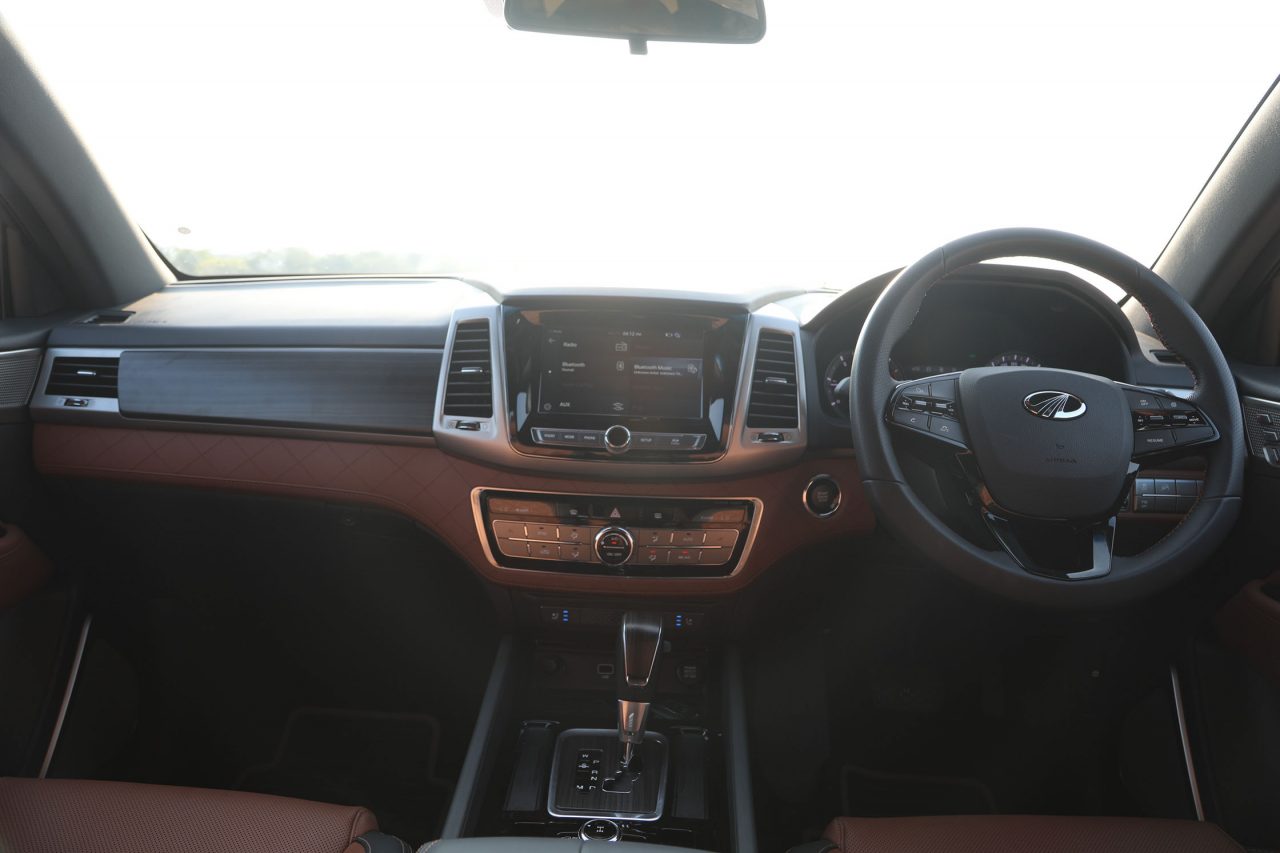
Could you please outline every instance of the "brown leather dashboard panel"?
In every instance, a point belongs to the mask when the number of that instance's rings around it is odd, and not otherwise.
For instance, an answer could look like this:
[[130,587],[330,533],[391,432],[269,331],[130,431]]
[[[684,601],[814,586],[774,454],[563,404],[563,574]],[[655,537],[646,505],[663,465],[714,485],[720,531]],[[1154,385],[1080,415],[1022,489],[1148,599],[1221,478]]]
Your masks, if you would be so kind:
[[7,525],[0,534],[0,611],[12,606],[40,588],[52,574],[53,568],[48,556],[17,526]]
[[[449,455],[434,447],[141,429],[124,429],[39,423],[34,428],[34,458],[38,470],[50,476],[87,477],[315,498],[376,505],[408,515],[435,533],[487,579],[502,585],[576,593],[631,593],[641,595],[714,595],[737,591],[774,563],[801,547],[873,530],[875,520],[862,491],[856,461],[849,457],[810,457],[787,469],[725,480],[653,482],[557,479],[490,468]],[[745,563],[732,576],[713,578],[649,578],[600,576],[497,568],[486,560],[472,512],[470,493],[476,486],[588,494],[669,497],[758,497],[764,504],[755,544]],[[801,502],[805,484],[818,473],[836,477],[843,491],[843,504],[834,516],[822,520],[808,513]]]

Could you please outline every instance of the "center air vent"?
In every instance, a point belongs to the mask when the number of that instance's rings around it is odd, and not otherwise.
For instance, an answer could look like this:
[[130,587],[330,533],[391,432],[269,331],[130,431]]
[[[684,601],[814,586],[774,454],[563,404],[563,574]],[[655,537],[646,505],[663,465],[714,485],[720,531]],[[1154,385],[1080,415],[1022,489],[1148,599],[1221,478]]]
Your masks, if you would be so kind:
[[443,405],[443,414],[453,416],[487,418],[493,415],[492,396],[492,371],[489,320],[475,320],[459,322],[455,332]]
[[119,358],[109,357],[58,357],[54,359],[45,391],[47,395],[54,396],[118,398],[118,388]]
[[798,404],[796,363],[793,337],[787,333],[763,330],[760,334],[755,358],[746,426],[753,428],[798,428]]

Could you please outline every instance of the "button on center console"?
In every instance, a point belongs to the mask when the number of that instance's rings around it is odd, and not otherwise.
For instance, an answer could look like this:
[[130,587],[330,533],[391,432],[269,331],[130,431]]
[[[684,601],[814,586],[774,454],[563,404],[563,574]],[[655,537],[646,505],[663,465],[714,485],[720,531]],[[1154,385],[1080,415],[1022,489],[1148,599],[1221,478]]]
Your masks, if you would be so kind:
[[604,450],[612,454],[619,455],[628,451],[651,451],[661,453],[691,453],[706,450],[708,436],[704,433],[677,433],[633,431],[624,426],[616,425],[604,431],[567,429],[533,428],[531,434],[534,443],[541,446],[585,450]]
[[597,818],[585,822],[579,830],[579,838],[584,841],[594,841],[617,842],[621,837],[621,829],[617,823],[608,819]]

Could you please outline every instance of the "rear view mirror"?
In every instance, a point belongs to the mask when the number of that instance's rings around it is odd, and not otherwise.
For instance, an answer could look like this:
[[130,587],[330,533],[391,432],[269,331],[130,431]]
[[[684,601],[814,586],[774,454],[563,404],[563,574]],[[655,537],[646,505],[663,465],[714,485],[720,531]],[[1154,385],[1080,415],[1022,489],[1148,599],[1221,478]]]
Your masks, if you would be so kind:
[[646,53],[645,44],[652,40],[742,44],[759,42],[765,31],[763,0],[505,0],[505,18],[511,28],[519,30],[581,36],[627,39],[634,53]]

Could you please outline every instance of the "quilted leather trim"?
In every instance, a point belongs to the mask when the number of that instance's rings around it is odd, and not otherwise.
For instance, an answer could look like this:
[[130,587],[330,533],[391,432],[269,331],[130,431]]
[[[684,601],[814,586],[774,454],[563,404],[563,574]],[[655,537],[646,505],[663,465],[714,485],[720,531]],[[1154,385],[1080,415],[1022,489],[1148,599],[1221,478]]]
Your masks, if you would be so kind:
[[[41,423],[34,426],[34,457],[37,470],[50,476],[85,477],[271,494],[376,505],[407,515],[430,530],[488,580],[508,586],[555,589],[563,592],[710,595],[737,591],[787,554],[807,545],[873,530],[875,521],[861,488],[857,465],[851,457],[808,458],[788,469],[727,480],[695,482],[556,479],[496,469],[454,457],[435,447],[329,441],[259,436],[79,426]],[[765,501],[760,532],[747,564],[733,577],[670,579],[600,577],[502,569],[488,564],[477,534],[470,505],[470,491],[476,486],[622,495],[753,496]],[[800,497],[806,482],[820,472],[837,477],[844,491],[842,510],[830,519],[817,519],[804,510]]]

